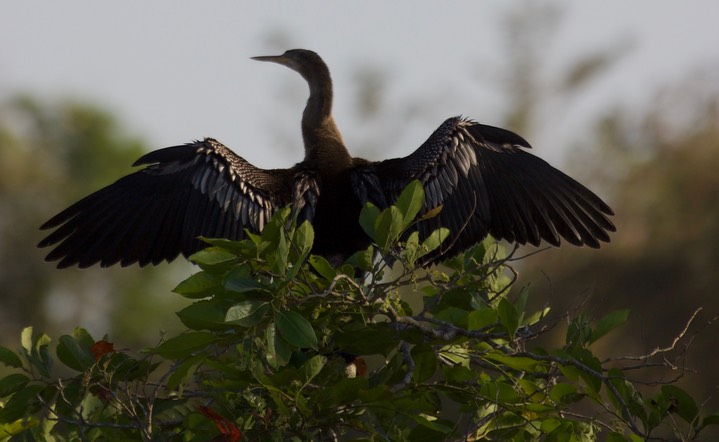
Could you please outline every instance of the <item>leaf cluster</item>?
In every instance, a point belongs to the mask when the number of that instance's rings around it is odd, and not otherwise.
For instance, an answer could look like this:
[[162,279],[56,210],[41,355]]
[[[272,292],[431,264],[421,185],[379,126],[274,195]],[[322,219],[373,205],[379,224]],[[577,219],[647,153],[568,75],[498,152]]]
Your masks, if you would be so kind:
[[[490,238],[430,271],[415,269],[419,259],[440,247],[448,232],[440,230],[423,239],[411,231],[424,198],[421,186],[413,182],[393,206],[383,211],[368,204],[359,221],[374,243],[335,268],[324,257],[310,255],[314,234],[309,222],[296,226],[289,208],[278,211],[261,234],[237,242],[208,238],[209,247],[190,258],[201,269],[173,290],[194,302],[176,314],[188,331],[164,338],[156,347],[139,352],[116,348],[106,337],[97,341],[82,329],[59,338],[53,357],[48,336],[25,329],[18,352],[0,347],[0,362],[15,370],[0,380],[0,440],[286,440],[596,440],[641,440],[659,432],[674,432],[679,439],[697,437],[705,427],[718,424],[719,415],[702,415],[694,399],[670,381],[648,392],[629,374],[663,365],[650,355],[628,364],[599,360],[591,347],[628,319],[628,311],[614,312],[595,322],[582,314],[569,323],[565,343],[557,348],[539,348],[531,341],[547,329],[547,310],[527,312],[528,289],[511,298],[508,293],[516,275],[509,265],[512,256]],[[419,294],[422,302],[408,303],[406,292]]]

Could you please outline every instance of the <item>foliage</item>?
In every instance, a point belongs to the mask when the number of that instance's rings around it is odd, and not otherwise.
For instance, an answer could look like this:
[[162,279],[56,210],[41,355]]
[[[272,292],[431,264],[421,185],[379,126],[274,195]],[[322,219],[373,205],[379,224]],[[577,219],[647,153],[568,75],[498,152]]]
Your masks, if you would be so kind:
[[[546,309],[527,313],[528,289],[512,300],[506,295],[516,275],[508,265],[512,258],[490,239],[447,261],[445,270],[415,271],[415,261],[440,246],[446,232],[440,230],[426,238],[404,233],[415,221],[424,194],[418,182],[407,187],[395,206],[384,210],[368,205],[363,211],[360,222],[375,244],[351,257],[346,264],[334,269],[324,258],[310,255],[314,234],[310,223],[294,226],[289,209],[279,211],[261,233],[238,243],[220,239],[207,240],[211,246],[190,258],[202,269],[176,287],[175,292],[194,302],[176,314],[188,329],[139,354],[117,349],[106,337],[97,341],[82,329],[59,338],[54,357],[50,353],[50,338],[29,328],[23,331],[19,353],[0,347],[0,361],[16,371],[0,379],[0,437],[4,440],[186,440],[451,440],[593,440],[600,435],[608,440],[642,440],[664,426],[689,439],[719,421],[719,415],[702,416],[693,398],[669,382],[646,394],[628,376],[651,366],[661,366],[661,355],[640,360],[599,361],[590,347],[626,320],[629,312],[615,312],[593,323],[585,314],[570,321],[565,344],[558,348],[529,348],[532,340],[546,329]],[[414,307],[399,294],[409,289],[423,297]],[[58,377],[53,365],[59,362],[65,375]],[[391,273],[386,262],[395,262]]]

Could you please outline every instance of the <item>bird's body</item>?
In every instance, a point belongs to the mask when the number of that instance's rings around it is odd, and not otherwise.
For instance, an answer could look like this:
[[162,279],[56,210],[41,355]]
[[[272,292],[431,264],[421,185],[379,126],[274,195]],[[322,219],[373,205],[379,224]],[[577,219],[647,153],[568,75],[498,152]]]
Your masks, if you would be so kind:
[[373,162],[350,156],[332,115],[332,84],[326,64],[312,51],[297,49],[278,56],[254,58],[283,64],[300,73],[309,84],[310,96],[302,118],[302,133],[305,146],[305,159],[290,169],[260,170],[212,138],[145,154],[134,164],[148,166],[80,200],[45,223],[42,228],[58,228],[39,244],[42,247],[59,243],[46,259],[60,261],[57,267],[103,265],[155,264],[193,253],[204,246],[198,236],[242,239],[246,229],[258,233],[276,210],[290,204],[300,220],[312,221],[315,232],[314,252],[337,264],[371,242],[358,223],[360,210],[367,201],[383,208],[395,202],[402,189],[413,180],[419,180],[425,188],[425,204],[421,214],[442,205],[441,214],[421,222],[415,227],[423,237],[440,226],[451,230],[447,245],[426,257],[422,264],[430,264],[441,257],[450,256],[482,240],[487,234],[516,243],[537,245],[543,240],[558,246],[561,237],[573,244],[599,247],[600,241],[609,242],[608,232],[616,230],[608,217],[613,212],[604,202],[581,184],[524,150],[530,144],[512,132],[457,117],[446,120],[415,152],[404,158]]

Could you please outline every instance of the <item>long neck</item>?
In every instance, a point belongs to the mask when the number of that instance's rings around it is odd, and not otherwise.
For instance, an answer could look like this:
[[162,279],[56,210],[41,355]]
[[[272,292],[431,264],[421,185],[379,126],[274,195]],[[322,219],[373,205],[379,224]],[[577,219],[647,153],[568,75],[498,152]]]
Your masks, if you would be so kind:
[[310,90],[310,95],[302,117],[302,130],[305,147],[305,160],[322,163],[333,163],[332,165],[340,167],[351,164],[351,158],[345,146],[341,135],[332,116],[332,107],[333,97],[332,84],[329,72],[326,66],[322,66],[303,75],[308,83]]

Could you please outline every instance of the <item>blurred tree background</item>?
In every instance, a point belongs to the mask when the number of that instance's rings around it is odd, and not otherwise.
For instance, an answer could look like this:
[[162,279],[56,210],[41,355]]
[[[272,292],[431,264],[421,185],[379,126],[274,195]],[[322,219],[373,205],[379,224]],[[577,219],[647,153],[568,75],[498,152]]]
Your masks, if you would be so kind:
[[[591,317],[598,317],[618,309],[631,309],[630,319],[624,328],[605,343],[607,355],[647,354],[657,348],[669,345],[698,308],[703,308],[687,334],[696,335],[686,353],[686,366],[677,366],[677,377],[685,367],[697,373],[686,377],[680,383],[714,408],[718,406],[716,373],[719,369],[719,361],[715,356],[717,326],[711,324],[719,312],[716,290],[719,284],[719,150],[719,73],[716,66],[708,66],[656,91],[653,99],[642,108],[613,105],[601,112],[588,129],[573,134],[568,162],[563,169],[604,197],[616,213],[614,221],[618,229],[611,242],[599,252],[569,247],[542,251],[519,263],[523,283],[533,287],[532,302],[550,305],[556,317],[587,310]],[[510,104],[506,125],[533,140],[532,132],[551,132],[554,123],[549,118],[562,120],[561,113],[569,108],[627,52],[625,47],[613,47],[574,61],[559,78],[542,82],[541,56],[551,44],[551,29],[559,14],[545,8],[543,21],[535,19],[543,12],[527,8],[509,17],[507,53],[513,54],[505,88]],[[546,339],[563,337],[567,327],[557,327]]]
[[615,222],[619,229],[610,246],[597,254],[568,249],[535,255],[522,263],[525,281],[531,281],[539,291],[548,293],[546,301],[558,313],[580,308],[597,316],[619,308],[631,308],[630,321],[609,345],[613,354],[645,354],[658,347],[668,345],[697,308],[704,307],[689,334],[697,333],[687,353],[687,368],[698,371],[684,380],[685,386],[696,394],[698,399],[710,399],[713,406],[717,406],[715,373],[719,370],[719,361],[715,356],[717,324],[706,327],[719,313],[716,291],[719,281],[719,179],[716,171],[719,167],[719,99],[705,75],[695,74],[682,83],[659,92],[646,113],[638,115],[626,109],[613,109],[598,120],[581,149],[572,158],[573,168],[606,192],[616,213]]
[[[60,272],[42,259],[47,250],[39,250],[34,246],[44,235],[37,228],[58,210],[127,173],[131,164],[147,149],[140,140],[132,136],[107,112],[91,105],[69,101],[47,102],[28,96],[19,96],[0,104],[0,240],[0,286],[2,290],[2,307],[0,311],[0,337],[3,343],[16,342],[19,331],[28,324],[50,332],[67,331],[82,323],[100,335],[108,332],[119,337],[119,342],[130,345],[147,345],[159,341],[158,331],[165,327],[179,327],[173,313],[179,306],[177,297],[170,296],[169,291],[182,273],[168,272],[166,268],[89,269]],[[139,324],[153,324],[147,330]]]
[[[613,354],[647,353],[675,337],[695,309],[705,307],[695,325],[698,329],[719,314],[716,292],[719,284],[719,104],[716,69],[708,68],[656,92],[656,98],[644,108],[608,107],[588,129],[578,128],[571,138],[572,152],[567,163],[558,166],[599,193],[615,209],[617,230],[611,244],[598,251],[568,247],[543,251],[519,263],[520,285],[532,285],[532,302],[550,305],[559,324],[552,333],[563,334],[562,316],[586,308],[595,318],[615,309],[631,308],[630,323],[614,335]],[[31,324],[56,336],[80,324],[98,336],[108,332],[119,346],[154,345],[159,339],[158,330],[181,326],[174,315],[183,301],[169,291],[192,270],[184,262],[152,268],[119,268],[58,271],[42,259],[46,251],[34,246],[44,235],[36,228],[60,209],[130,171],[130,164],[149,148],[102,108],[70,101],[50,102],[34,96],[17,96],[0,103],[0,286],[3,290],[0,312],[0,339],[3,344],[15,343],[22,327]],[[564,75],[547,77],[542,56],[551,46],[553,24],[560,19],[556,11],[527,6],[506,19],[506,65],[493,65],[494,77],[506,98],[503,125],[531,141],[545,135],[614,63],[629,52],[613,47],[578,60],[564,68]],[[390,108],[382,102],[383,91],[392,88],[381,71],[365,66],[357,69],[355,102],[359,121],[367,127],[366,136],[357,143],[348,140],[353,153],[390,152],[398,129],[412,119],[425,121],[434,96],[406,99],[402,106]],[[715,393],[719,360],[713,355],[717,326],[701,329],[688,350],[688,365],[698,373],[685,378],[687,388],[703,400]],[[292,131],[286,140],[296,146],[299,129],[288,123],[281,130]],[[466,110],[477,117],[490,112],[481,108]],[[543,156],[542,146],[535,142],[536,154]],[[427,136],[436,125],[428,125]],[[476,81],[487,82],[486,75]]]

